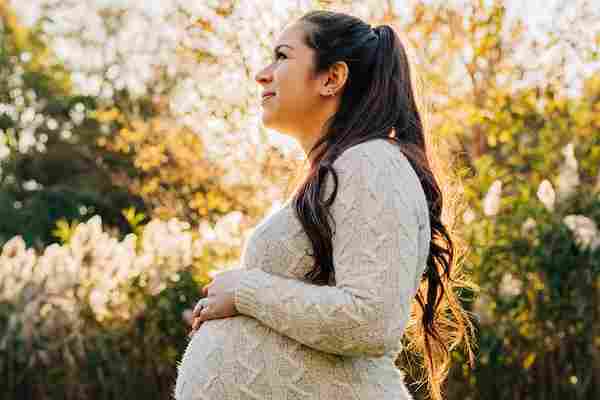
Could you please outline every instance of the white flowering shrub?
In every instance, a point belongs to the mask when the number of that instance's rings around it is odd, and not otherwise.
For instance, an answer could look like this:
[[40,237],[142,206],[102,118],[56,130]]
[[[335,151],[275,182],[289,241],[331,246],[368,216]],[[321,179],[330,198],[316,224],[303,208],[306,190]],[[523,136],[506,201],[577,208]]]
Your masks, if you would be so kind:
[[[187,225],[174,220],[166,222],[154,220],[147,225],[141,238],[129,233],[123,240],[119,240],[102,231],[100,216],[96,216],[78,225],[70,241],[63,245],[53,244],[45,248],[44,252],[38,256],[32,249],[26,249],[23,239],[18,236],[5,243],[0,256],[0,300],[17,304],[21,300],[31,312],[20,315],[26,325],[37,324],[43,317],[34,304],[49,304],[72,314],[85,304],[89,304],[94,315],[100,320],[111,314],[117,313],[124,318],[131,318],[128,301],[121,288],[136,277],[149,294],[154,295],[161,291],[173,275],[191,265],[193,253],[202,247],[198,240],[194,241]],[[35,291],[26,289],[35,287]]]
[[[193,266],[203,266],[202,257],[207,248],[224,249],[242,242],[240,227],[244,222],[236,212],[224,217],[214,228],[207,224],[193,231],[188,223],[177,220],[152,220],[139,229],[140,235],[130,234],[119,240],[103,229],[100,217],[96,216],[76,226],[67,243],[49,245],[40,253],[28,247],[20,236],[14,237],[2,247],[0,257],[0,360],[0,379],[7,379],[18,371],[23,378],[18,386],[6,381],[7,388],[16,390],[24,385],[31,391],[35,386],[35,379],[49,379],[52,374],[75,374],[74,385],[65,392],[84,390],[87,381],[96,384],[101,381],[86,373],[116,374],[119,368],[134,368],[140,361],[139,352],[150,354],[164,380],[169,377],[169,368],[183,349],[176,347],[184,344],[190,308],[200,296],[201,285],[192,276]],[[51,385],[41,385],[49,398],[64,392]],[[120,348],[128,354],[121,359],[114,353]],[[103,361],[91,362],[94,357],[109,357]],[[145,390],[129,385],[125,390]]]
[[[539,175],[538,185],[522,178],[506,175],[502,178],[496,178],[490,186],[481,190],[483,195],[480,204],[472,204],[462,217],[471,250],[469,261],[481,291],[475,295],[473,310],[479,319],[482,363],[477,377],[484,382],[500,379],[499,385],[520,380],[522,376],[538,377],[546,373],[546,368],[553,368],[553,377],[563,379],[557,386],[560,393],[571,393],[575,380],[588,379],[592,376],[591,370],[577,370],[576,365],[589,365],[600,346],[597,333],[600,326],[596,317],[600,299],[600,189],[592,184],[594,177],[581,177],[574,151],[576,147],[572,143],[563,147],[563,160],[555,174]],[[569,348],[569,356],[556,357]],[[514,371],[514,376],[505,371]]]

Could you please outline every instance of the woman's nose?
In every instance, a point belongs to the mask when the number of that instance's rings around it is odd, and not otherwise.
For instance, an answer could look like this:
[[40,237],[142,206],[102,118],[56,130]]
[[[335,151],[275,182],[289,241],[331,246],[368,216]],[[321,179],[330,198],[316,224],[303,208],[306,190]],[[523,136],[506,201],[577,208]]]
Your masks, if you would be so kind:
[[258,83],[264,85],[264,84],[268,84],[272,79],[271,73],[270,73],[268,68],[264,68],[256,74],[255,79]]

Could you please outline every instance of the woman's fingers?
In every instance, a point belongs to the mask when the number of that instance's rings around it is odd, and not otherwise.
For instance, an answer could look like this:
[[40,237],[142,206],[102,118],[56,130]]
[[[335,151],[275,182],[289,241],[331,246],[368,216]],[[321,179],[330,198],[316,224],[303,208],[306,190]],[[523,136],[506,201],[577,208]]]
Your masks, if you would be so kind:
[[203,322],[212,318],[218,318],[215,313],[209,312],[210,305],[214,302],[214,300],[209,303],[209,297],[205,297],[200,299],[194,307],[192,314],[192,327],[191,331],[187,337],[191,337],[200,327]]
[[194,318],[192,323],[192,327],[190,333],[189,331],[188,337],[191,337],[200,327],[203,321],[202,320],[198,318]]
[[198,330],[202,322],[199,318],[195,318],[193,323],[192,326],[192,330],[194,331]]
[[206,307],[205,307],[201,309],[200,309],[198,313],[193,318],[192,329],[194,330],[198,328],[202,322],[207,320],[210,319],[209,316],[210,315]]
[[192,317],[194,317],[195,318],[200,316],[200,313],[202,309],[208,306],[208,298],[205,297],[205,298],[200,299],[195,306],[192,313]]
[[194,308],[192,314],[192,318],[197,318],[200,314],[201,308],[202,310],[202,305],[199,303],[197,303]]

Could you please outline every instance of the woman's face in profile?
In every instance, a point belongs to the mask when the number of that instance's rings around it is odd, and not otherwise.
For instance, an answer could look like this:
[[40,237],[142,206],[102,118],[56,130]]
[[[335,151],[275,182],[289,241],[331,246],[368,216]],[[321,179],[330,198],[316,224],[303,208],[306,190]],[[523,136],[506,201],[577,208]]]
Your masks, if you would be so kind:
[[255,80],[262,86],[263,96],[261,106],[263,110],[262,118],[264,126],[296,137],[306,132],[312,132],[322,116],[324,99],[320,94],[321,89],[319,80],[324,78],[312,75],[314,50],[307,46],[303,40],[304,31],[301,23],[297,23],[287,27],[280,35],[273,46],[273,61],[256,74]]

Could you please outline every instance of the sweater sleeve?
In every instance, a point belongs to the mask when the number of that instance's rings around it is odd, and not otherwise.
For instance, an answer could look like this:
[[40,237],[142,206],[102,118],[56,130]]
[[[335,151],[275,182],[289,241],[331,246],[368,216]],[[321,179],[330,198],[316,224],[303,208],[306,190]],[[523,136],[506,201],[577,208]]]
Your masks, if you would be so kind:
[[[331,225],[334,232],[332,241],[335,276],[335,286],[321,286],[268,273],[258,268],[249,269],[234,292],[234,301],[238,312],[255,318],[274,330],[316,350],[347,356],[382,356],[390,350],[395,351],[399,348],[402,335],[410,315],[410,308],[423,268],[423,256],[419,254],[419,230],[424,228],[419,212],[424,209],[415,194],[422,189],[407,159],[401,154],[393,158],[373,151],[368,152],[360,145],[347,150],[333,163],[338,175],[338,194],[330,210],[335,223]],[[333,177],[328,174],[327,198],[333,189]]]

